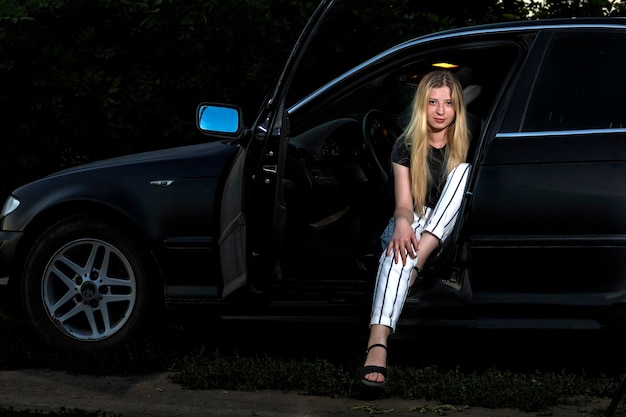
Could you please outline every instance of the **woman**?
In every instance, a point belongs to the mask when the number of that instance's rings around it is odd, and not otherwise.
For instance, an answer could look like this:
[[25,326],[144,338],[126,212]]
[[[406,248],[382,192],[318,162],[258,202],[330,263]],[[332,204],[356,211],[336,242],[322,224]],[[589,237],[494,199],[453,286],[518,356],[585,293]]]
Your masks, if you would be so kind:
[[386,380],[387,339],[395,330],[401,311],[410,289],[430,255],[436,251],[452,231],[462,201],[470,165],[465,163],[469,145],[469,136],[462,90],[459,82],[451,72],[440,70],[425,75],[419,85],[413,100],[411,118],[407,127],[392,149],[392,163],[394,180],[395,206],[394,215],[382,236],[383,252],[380,259],[373,300],[367,354],[361,373],[362,383],[372,386],[382,386]]

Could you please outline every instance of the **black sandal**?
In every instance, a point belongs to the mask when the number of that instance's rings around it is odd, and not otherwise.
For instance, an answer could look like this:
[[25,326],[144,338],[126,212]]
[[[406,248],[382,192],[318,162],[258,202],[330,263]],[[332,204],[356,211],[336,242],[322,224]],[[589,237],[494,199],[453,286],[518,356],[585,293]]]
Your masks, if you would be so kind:
[[[363,366],[360,373],[361,381],[364,385],[372,387],[383,387],[387,379],[387,368],[382,366],[370,365],[366,366]],[[385,377],[385,380],[382,382],[370,381],[365,379],[365,375],[369,374],[372,373],[379,373]],[[372,348],[377,347],[381,347],[387,351],[387,347],[382,344],[373,344],[366,349],[366,356]]]

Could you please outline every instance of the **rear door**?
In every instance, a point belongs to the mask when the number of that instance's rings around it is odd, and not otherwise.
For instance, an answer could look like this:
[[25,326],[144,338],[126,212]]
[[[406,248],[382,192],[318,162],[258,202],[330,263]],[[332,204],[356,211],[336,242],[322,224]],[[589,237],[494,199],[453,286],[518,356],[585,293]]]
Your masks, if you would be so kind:
[[593,28],[546,31],[540,35],[512,97],[501,127],[491,134],[494,138],[485,150],[474,190],[470,235],[472,242],[472,285],[475,292],[500,292],[500,297],[526,298],[534,304],[579,304],[594,303],[588,297],[588,292],[597,292],[599,297],[608,298],[623,292],[626,265],[626,107],[623,103],[626,92],[626,32]]

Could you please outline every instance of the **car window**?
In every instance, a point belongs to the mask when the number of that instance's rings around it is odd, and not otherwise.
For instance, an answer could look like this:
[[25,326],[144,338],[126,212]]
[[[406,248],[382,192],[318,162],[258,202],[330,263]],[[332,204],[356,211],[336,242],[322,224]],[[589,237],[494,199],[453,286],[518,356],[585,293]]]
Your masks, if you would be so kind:
[[485,120],[515,59],[520,53],[518,45],[512,42],[458,45],[453,48],[443,48],[430,51],[417,50],[412,54],[408,51],[393,64],[380,69],[372,65],[371,72],[363,71],[360,80],[348,79],[344,82],[327,88],[325,93],[308,103],[296,113],[305,117],[296,117],[297,121],[292,124],[293,133],[297,134],[330,120],[347,117],[359,120],[370,110],[377,109],[386,113],[402,129],[407,125],[411,102],[418,84],[422,76],[436,68],[433,64],[442,63],[455,65],[451,70],[457,75],[466,93],[467,110],[479,120]]
[[521,129],[526,132],[588,129],[605,129],[626,127],[626,115],[621,104],[626,94],[626,53],[626,35],[611,32],[605,33],[589,31],[581,33],[559,33],[555,34],[547,50],[546,58],[541,66],[529,105]]

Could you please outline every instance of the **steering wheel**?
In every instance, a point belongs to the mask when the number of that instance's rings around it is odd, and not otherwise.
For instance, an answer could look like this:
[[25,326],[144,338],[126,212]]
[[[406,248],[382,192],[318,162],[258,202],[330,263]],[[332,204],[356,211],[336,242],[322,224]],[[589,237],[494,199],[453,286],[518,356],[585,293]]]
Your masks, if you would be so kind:
[[385,113],[380,110],[375,109],[367,112],[363,119],[362,126],[366,153],[370,170],[375,177],[374,181],[380,181],[381,185],[386,186],[389,180],[389,174],[391,167],[391,150],[393,145],[402,132],[395,122]]

